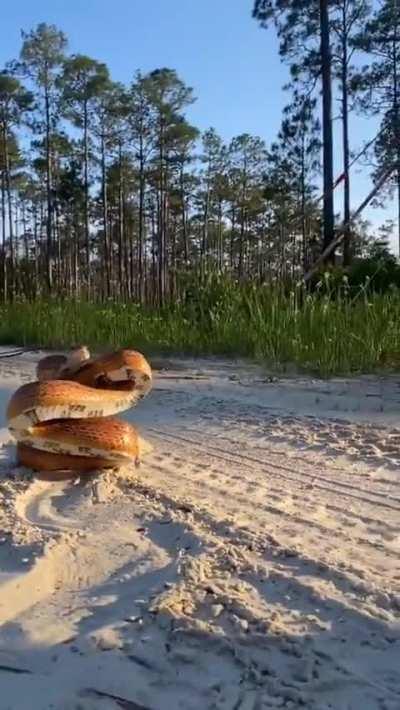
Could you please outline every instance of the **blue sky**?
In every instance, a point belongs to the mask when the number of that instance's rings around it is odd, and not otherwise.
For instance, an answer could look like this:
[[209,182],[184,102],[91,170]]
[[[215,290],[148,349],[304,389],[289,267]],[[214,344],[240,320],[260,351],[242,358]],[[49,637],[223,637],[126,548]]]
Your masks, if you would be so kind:
[[280,88],[286,77],[286,70],[280,63],[274,34],[260,30],[251,16],[252,0],[129,0],[17,0],[2,8],[2,41],[0,45],[0,62],[17,55],[20,45],[20,28],[30,29],[41,21],[54,23],[66,32],[70,41],[70,51],[85,53],[107,63],[115,80],[129,81],[137,68],[148,71],[161,66],[175,68],[183,80],[193,87],[197,100],[190,112],[192,120],[202,129],[213,125],[228,138],[245,131],[262,135],[267,139],[272,139],[279,125],[281,108],[285,99]]
[[[175,68],[182,79],[194,89],[197,100],[188,112],[188,118],[202,130],[212,126],[226,139],[243,132],[259,135],[270,144],[280,126],[281,112],[286,100],[282,87],[288,76],[286,66],[281,63],[274,31],[263,31],[251,17],[253,0],[125,0],[16,0],[1,9],[2,39],[0,46],[0,65],[17,56],[21,44],[20,29],[29,30],[42,21],[55,24],[66,33],[69,39],[69,51],[84,53],[107,63],[115,80],[128,82],[137,69],[148,71],[161,66]],[[376,132],[376,123],[370,119],[353,119],[353,144],[356,149]],[[368,173],[364,170],[353,175],[354,206],[363,199],[370,186]],[[383,210],[369,210],[366,215],[376,224],[393,215],[393,206]],[[338,173],[340,169],[340,146],[335,150]],[[340,192],[336,203],[340,209]]]

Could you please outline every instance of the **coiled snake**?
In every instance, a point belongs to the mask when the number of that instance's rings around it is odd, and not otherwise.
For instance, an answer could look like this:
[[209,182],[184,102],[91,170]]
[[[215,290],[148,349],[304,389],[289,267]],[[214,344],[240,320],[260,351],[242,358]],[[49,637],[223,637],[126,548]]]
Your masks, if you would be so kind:
[[138,465],[141,456],[149,447],[132,425],[111,416],[136,405],[149,391],[152,385],[152,375],[150,366],[142,354],[131,350],[120,350],[111,354],[92,358],[86,347],[79,347],[66,356],[53,355],[42,359],[37,366],[37,381],[23,385],[14,393],[8,404],[7,419],[10,432],[17,441],[17,462],[34,470],[53,471],[86,471],[117,467],[132,460]]

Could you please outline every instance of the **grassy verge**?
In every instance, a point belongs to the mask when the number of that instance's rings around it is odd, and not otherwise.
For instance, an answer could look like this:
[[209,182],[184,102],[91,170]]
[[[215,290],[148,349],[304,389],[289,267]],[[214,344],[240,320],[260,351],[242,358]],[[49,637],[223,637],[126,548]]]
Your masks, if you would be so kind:
[[160,311],[144,309],[134,304],[92,304],[84,302],[53,302],[17,303],[0,306],[0,343],[49,347],[65,347],[75,343],[84,343],[95,348],[126,346],[142,349],[146,353],[247,356],[258,359],[279,370],[293,365],[302,370],[325,376],[356,372],[372,372],[382,365],[382,353],[390,363],[400,355],[400,292],[392,291],[384,295],[358,294],[356,298],[340,293],[310,296],[303,293],[286,295],[265,287],[239,287],[232,284],[227,288],[207,289],[197,292],[195,298]]

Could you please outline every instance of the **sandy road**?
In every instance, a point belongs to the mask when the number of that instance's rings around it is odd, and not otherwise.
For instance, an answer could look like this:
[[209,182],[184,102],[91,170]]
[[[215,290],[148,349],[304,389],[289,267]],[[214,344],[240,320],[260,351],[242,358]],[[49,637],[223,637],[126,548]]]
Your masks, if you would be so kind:
[[[268,381],[258,369],[229,364],[184,362],[159,373],[155,390],[146,401],[129,415],[155,447],[138,472],[128,470],[77,483],[50,484],[13,471],[4,449],[0,490],[3,535],[0,547],[0,646],[1,710],[118,708],[248,710],[276,707],[345,710],[399,710],[400,704],[400,490],[399,485],[400,431],[393,426],[400,403],[395,381],[367,379],[326,383],[304,380]],[[16,379],[30,378],[35,356],[3,367],[4,398]]]

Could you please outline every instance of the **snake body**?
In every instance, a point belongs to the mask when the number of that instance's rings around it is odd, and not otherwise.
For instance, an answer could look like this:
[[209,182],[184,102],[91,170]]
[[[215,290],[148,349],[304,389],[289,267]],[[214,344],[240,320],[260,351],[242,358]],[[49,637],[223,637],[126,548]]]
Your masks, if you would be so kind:
[[7,419],[10,432],[17,442],[17,458],[19,463],[35,470],[52,471],[87,471],[103,468],[113,468],[133,460],[137,464],[148,447],[133,426],[112,416],[134,406],[148,393],[152,385],[151,368],[142,354],[131,350],[123,350],[93,358],[84,346],[73,351],[67,356],[48,356],[40,361],[37,368],[37,381],[23,385],[13,395],[8,404]]

